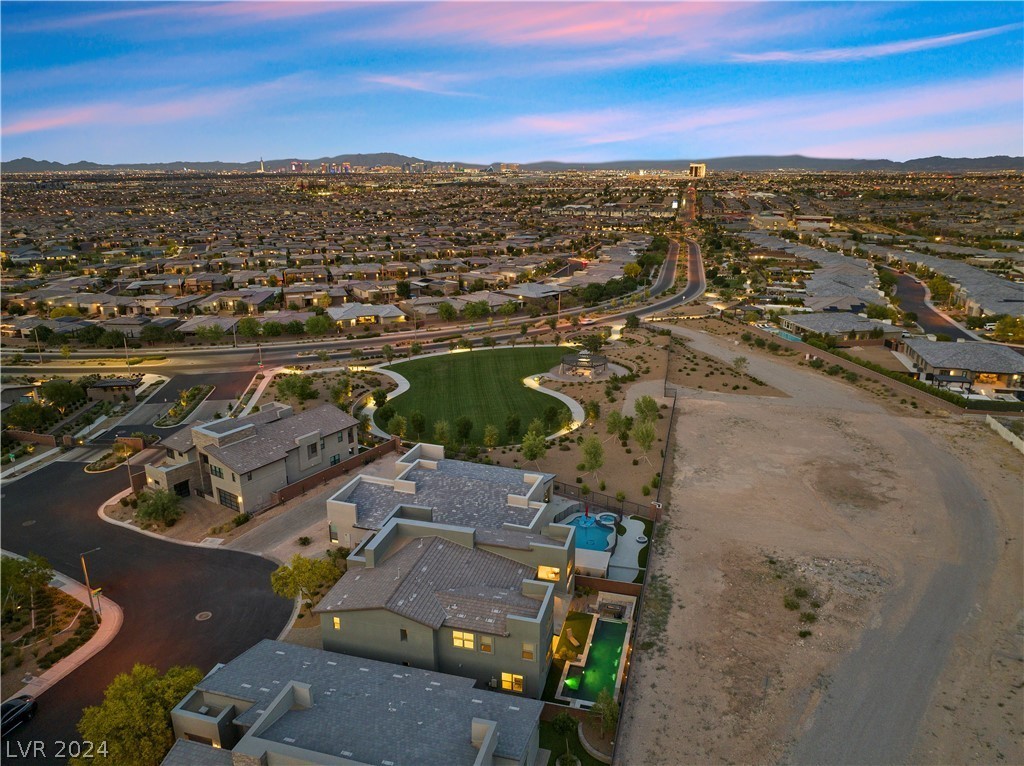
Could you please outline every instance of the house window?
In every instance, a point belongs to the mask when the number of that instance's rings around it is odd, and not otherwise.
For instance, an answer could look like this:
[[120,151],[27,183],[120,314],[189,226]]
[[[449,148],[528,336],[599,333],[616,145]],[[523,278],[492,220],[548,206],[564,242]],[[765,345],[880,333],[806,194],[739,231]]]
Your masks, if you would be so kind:
[[546,581],[557,582],[560,577],[560,569],[543,565],[538,567],[537,579]]
[[209,459],[207,455],[205,454],[201,454],[200,457],[201,457],[201,461],[204,465],[209,463]]
[[354,430],[350,428],[348,431],[348,442],[351,444],[354,440]]
[[315,457],[318,453],[318,446],[316,443],[312,443],[307,446],[307,454],[309,458]]
[[331,466],[337,465],[341,462],[341,458],[340,454],[336,454],[331,456],[330,463]]
[[521,675],[509,673],[502,673],[502,689],[504,690],[522,693],[524,690],[523,676]]
[[329,523],[329,539],[331,543],[338,543],[339,539],[337,529],[333,523]]
[[400,629],[400,641],[404,642],[408,641],[408,634],[407,629]]
[[523,643],[521,655],[523,660],[535,660],[535,655],[536,645],[532,643]]
[[341,630],[341,620],[339,616],[333,616],[333,628],[336,632]]
[[223,470],[218,466],[211,464],[210,467],[210,471],[212,475],[218,478],[223,478],[224,476]]
[[220,504],[238,512],[240,508],[238,497],[234,494],[226,491],[224,489],[218,488],[218,497]]
[[246,475],[246,481],[252,481],[252,472],[248,472]]
[[493,653],[493,638],[489,636],[481,636],[480,641],[480,651],[484,653]]
[[237,478],[235,474],[235,473],[232,472],[231,475],[231,481],[237,483]]
[[475,638],[473,632],[453,631],[453,645],[456,647],[472,650],[474,649],[474,642]]
[[344,432],[339,432],[337,438],[337,442],[339,443],[343,443],[344,439]]

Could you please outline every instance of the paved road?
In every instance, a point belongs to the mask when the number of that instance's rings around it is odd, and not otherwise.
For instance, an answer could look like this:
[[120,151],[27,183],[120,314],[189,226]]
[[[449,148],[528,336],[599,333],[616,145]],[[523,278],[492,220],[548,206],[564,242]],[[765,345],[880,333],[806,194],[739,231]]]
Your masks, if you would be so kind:
[[[122,607],[125,621],[115,640],[92,660],[40,696],[39,713],[31,723],[19,729],[11,743],[41,740],[48,742],[73,738],[82,707],[100,702],[103,691],[117,673],[130,670],[135,661],[165,668],[175,664],[193,664],[205,670],[236,655],[261,639],[277,637],[290,616],[292,603],[273,595],[268,583],[274,563],[245,553],[184,546],[157,540],[101,521],[95,511],[103,501],[127,487],[127,472],[116,471],[95,475],[85,475],[79,462],[57,462],[3,487],[0,527],[5,548],[19,554],[40,553],[58,570],[71,574],[82,571],[78,554],[99,546],[88,558],[91,581]],[[201,376],[237,399],[251,377],[251,372]],[[168,395],[197,382],[193,376],[179,376],[168,383]],[[117,431],[153,430],[147,423],[125,423]],[[213,616],[207,621],[195,621],[195,614],[209,610]]]
[[917,322],[926,333],[945,334],[953,339],[976,340],[974,336],[967,332],[963,328],[934,309],[926,301],[926,289],[924,284],[909,274],[897,274],[897,289],[896,296],[899,306],[902,310],[917,313]]
[[978,586],[990,576],[996,560],[994,547],[995,531],[987,502],[960,462],[919,435],[918,431],[904,427],[904,435],[918,452],[921,464],[930,470],[921,480],[937,481],[951,509],[949,521],[959,545],[954,563],[940,562],[918,592],[923,594],[914,602],[910,582],[888,597],[882,611],[882,625],[866,632],[859,646],[839,665],[810,725],[793,750],[791,761],[797,764],[880,764],[905,763],[914,747],[937,680],[948,659],[956,635],[970,614]]

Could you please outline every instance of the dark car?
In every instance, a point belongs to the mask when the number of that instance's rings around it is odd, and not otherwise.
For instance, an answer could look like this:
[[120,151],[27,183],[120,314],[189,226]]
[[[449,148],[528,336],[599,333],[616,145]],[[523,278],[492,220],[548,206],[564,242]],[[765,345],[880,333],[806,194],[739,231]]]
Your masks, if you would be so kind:
[[5,735],[21,724],[31,720],[37,709],[37,703],[34,697],[27,695],[20,695],[4,702],[0,706],[0,730]]

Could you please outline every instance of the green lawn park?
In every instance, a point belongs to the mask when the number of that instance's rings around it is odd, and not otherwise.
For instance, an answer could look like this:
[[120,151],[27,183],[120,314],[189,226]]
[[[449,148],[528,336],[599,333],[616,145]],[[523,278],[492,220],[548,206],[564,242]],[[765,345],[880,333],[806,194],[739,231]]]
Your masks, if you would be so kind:
[[[482,444],[484,426],[491,423],[499,429],[499,444],[518,443],[532,420],[536,418],[543,420],[546,409],[555,406],[560,417],[568,415],[568,408],[555,398],[525,386],[521,381],[527,376],[545,372],[556,366],[567,349],[558,347],[506,348],[439,355],[393,364],[388,368],[410,380],[410,389],[389,402],[397,413],[409,420],[412,413],[418,411],[424,415],[426,427],[421,436],[410,431],[406,438],[429,441],[433,433],[433,423],[438,420],[447,420],[453,429],[458,417],[467,416],[474,422],[469,443]],[[511,413],[519,414],[521,433],[510,436],[506,431],[506,420]],[[378,422],[382,429],[388,424]]]

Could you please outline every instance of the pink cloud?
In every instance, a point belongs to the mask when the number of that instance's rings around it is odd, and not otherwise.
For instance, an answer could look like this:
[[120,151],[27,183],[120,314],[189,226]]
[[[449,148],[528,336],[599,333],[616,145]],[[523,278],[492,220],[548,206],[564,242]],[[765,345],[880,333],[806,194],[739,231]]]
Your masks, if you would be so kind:
[[776,63],[780,62],[825,63],[856,61],[927,50],[955,45],[996,35],[1021,28],[1022,24],[1016,23],[969,32],[885,43],[874,45],[788,51],[773,51],[751,54],[741,53],[732,55],[732,61],[750,63]]
[[287,93],[294,89],[296,78],[288,77],[244,88],[218,90],[143,104],[112,101],[72,107],[38,110],[4,123],[0,135],[11,136],[63,128],[102,125],[140,125],[173,122],[221,115],[230,111],[236,112],[259,99]]
[[485,2],[475,3],[448,2],[417,6],[393,23],[363,31],[363,36],[408,39],[444,37],[503,45],[558,43],[569,45],[620,43],[635,38],[667,38],[686,33],[700,20],[716,19],[737,12],[734,4],[710,3],[627,3],[622,2],[522,3]]
[[451,89],[449,85],[467,79],[459,75],[452,75],[430,72],[401,75],[367,75],[360,78],[366,82],[398,89],[449,96],[472,96],[475,94]]

